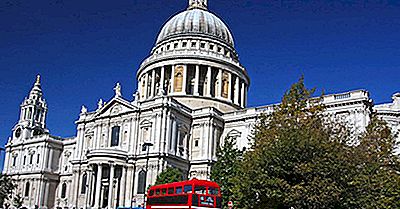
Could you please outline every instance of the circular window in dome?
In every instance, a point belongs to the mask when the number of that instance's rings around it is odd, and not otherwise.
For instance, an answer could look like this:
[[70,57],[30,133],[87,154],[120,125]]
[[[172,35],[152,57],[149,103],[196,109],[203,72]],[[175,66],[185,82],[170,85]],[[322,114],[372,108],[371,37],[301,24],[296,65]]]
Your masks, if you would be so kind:
[[20,137],[22,132],[21,128],[17,128],[17,130],[15,132],[15,137],[18,138]]

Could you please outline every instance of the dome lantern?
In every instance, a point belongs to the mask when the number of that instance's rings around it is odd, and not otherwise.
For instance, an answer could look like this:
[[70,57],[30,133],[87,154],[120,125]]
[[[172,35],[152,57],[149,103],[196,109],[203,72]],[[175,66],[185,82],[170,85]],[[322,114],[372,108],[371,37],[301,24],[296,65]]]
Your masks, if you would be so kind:
[[207,10],[207,0],[189,0],[189,5],[188,9],[190,10],[191,9],[200,9]]

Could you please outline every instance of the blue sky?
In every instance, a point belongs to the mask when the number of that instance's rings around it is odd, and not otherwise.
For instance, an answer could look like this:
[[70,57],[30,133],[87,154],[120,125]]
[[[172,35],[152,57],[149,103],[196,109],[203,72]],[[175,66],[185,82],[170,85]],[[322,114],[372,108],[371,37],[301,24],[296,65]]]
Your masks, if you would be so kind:
[[[18,117],[20,104],[28,93],[38,73],[42,74],[42,86],[49,108],[47,125],[53,135],[66,137],[75,135],[75,121],[83,104],[93,111],[99,98],[107,100],[112,97],[114,84],[120,81],[124,98],[131,99],[136,87],[136,71],[141,62],[149,53],[161,27],[170,16],[186,8],[188,0],[120,0],[116,1],[96,0],[34,0],[5,0],[0,2],[0,146],[4,145]],[[251,79],[248,106],[255,106],[279,102],[283,92],[303,74],[309,87],[316,87],[329,93],[360,89],[367,89],[376,103],[390,102],[392,93],[400,91],[400,1],[322,0],[306,0],[302,1],[286,0],[279,1],[257,0],[209,0],[209,9],[220,17],[227,23],[234,35],[236,47],[242,63],[246,67]]]

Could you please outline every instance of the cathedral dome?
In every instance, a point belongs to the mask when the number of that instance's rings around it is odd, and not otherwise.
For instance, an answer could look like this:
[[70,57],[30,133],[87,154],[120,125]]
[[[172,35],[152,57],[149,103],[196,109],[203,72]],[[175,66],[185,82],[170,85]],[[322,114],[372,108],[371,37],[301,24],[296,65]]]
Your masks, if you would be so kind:
[[229,29],[223,21],[211,12],[207,11],[206,7],[192,6],[187,10],[180,13],[171,18],[163,27],[160,32],[157,39],[157,44],[174,37],[181,37],[187,35],[205,36],[206,37],[214,38],[223,42],[232,47],[234,46],[233,37]]
[[160,31],[155,45],[147,58],[143,60],[137,72],[138,88],[137,98],[139,102],[150,101],[159,96],[170,96],[190,108],[197,109],[208,107],[213,107],[217,108],[222,112],[229,112],[246,107],[247,90],[250,80],[245,68],[241,64],[237,53],[234,47],[234,42],[232,34],[226,24],[218,17],[207,10],[208,0],[189,0],[189,5],[186,10],[175,15],[166,22]]

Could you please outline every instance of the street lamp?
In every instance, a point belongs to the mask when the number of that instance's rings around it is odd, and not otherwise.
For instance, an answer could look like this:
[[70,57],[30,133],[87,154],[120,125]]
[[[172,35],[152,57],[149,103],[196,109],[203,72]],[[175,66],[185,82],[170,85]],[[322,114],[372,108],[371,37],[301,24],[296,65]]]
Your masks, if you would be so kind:
[[147,150],[146,158],[147,156],[146,163],[145,173],[144,182],[144,201],[143,208],[146,208],[146,190],[147,174],[148,170],[149,154],[149,150],[152,145],[153,147],[153,144],[149,142],[145,142],[147,143],[144,143],[142,147],[142,151],[146,151]]

